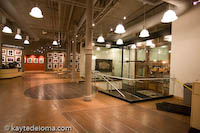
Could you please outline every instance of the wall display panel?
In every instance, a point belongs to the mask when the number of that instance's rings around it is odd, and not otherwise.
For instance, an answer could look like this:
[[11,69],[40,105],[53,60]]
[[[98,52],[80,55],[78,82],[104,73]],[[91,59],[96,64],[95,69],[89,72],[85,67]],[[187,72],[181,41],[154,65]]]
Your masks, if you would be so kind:
[[6,55],[6,49],[2,49],[2,55]]
[[7,56],[14,56],[14,50],[9,50],[8,48],[7,52]]
[[58,63],[58,59],[53,59],[53,64],[57,64]]
[[52,69],[52,64],[48,64],[47,67],[48,69]]
[[21,63],[18,63],[17,66],[19,68],[21,68]]
[[17,56],[21,56],[22,55],[22,51],[20,50],[15,50],[15,55]]
[[58,67],[59,69],[58,64],[53,64],[53,69],[58,69]]
[[53,57],[53,53],[47,53],[47,57]]
[[15,61],[19,63],[21,63],[21,56],[15,56]]
[[40,64],[44,64],[44,58],[39,58],[39,62]]
[[6,61],[6,56],[4,54],[2,57],[2,62],[5,63]]
[[14,57],[7,57],[7,62],[10,63],[14,62]]
[[[50,70],[54,70],[63,69],[64,68],[65,60],[65,54],[66,56],[65,52],[49,52],[51,53],[47,53],[48,61],[47,59],[47,63],[46,66],[47,64],[47,69]],[[48,56],[51,55],[53,56]]]
[[48,58],[48,63],[53,63],[53,58]]
[[63,64],[63,58],[59,58],[59,64]]
[[[15,46],[13,45],[8,45],[13,47],[5,47],[3,44],[2,51],[2,61],[5,65],[9,65],[9,63],[14,63],[12,62],[21,63],[22,56],[22,52],[24,52],[20,49],[15,48]],[[25,64],[20,64],[19,68],[20,67]],[[17,51],[19,52],[14,52]]]
[[59,64],[59,69],[63,69],[63,64]]
[[40,63],[39,62],[38,58],[34,58],[33,62],[36,64]]
[[45,63],[45,57],[41,55],[40,56],[36,55],[25,55],[24,59],[27,59],[25,63],[25,68],[24,66],[26,72],[27,71],[44,71],[45,70],[45,66],[44,61]]
[[56,59],[58,58],[58,53],[53,53],[53,58]]
[[31,64],[32,63],[33,63],[32,59],[33,60],[32,58],[27,58],[27,63]]

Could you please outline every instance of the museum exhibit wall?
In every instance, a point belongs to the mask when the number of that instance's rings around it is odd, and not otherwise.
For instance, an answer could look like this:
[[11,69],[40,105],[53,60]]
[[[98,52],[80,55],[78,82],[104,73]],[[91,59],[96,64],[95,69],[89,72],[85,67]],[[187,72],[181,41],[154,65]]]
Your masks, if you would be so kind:
[[[97,59],[101,59],[112,60],[113,68],[112,73],[108,73],[106,74],[111,74],[115,76],[121,76],[121,67],[122,63],[121,65],[122,57],[122,50],[118,48],[113,48],[109,49],[104,47],[100,47],[100,48],[99,52],[96,48],[98,47],[93,47],[93,53],[92,66],[92,70],[95,70],[95,60]],[[82,48],[80,54],[81,54],[80,63],[81,64],[80,67],[80,75],[83,77],[85,77],[85,52],[84,48]],[[124,66],[125,68],[128,66]],[[126,75],[127,75],[126,71],[125,74]],[[135,54],[130,54],[133,55]],[[126,53],[125,51],[124,53]]]
[[[199,16],[200,10],[200,6],[198,5],[197,5],[185,14],[180,17],[179,18],[179,19],[172,24],[172,37],[173,35],[172,43],[171,52],[172,50],[171,57],[171,77],[175,77],[178,80],[184,83],[187,82],[192,82],[200,79],[200,30],[199,21],[200,23],[200,14]],[[183,86],[177,83],[176,82],[174,91],[174,95],[179,97],[183,97]]]
[[24,70],[27,71],[44,71],[45,69],[45,57],[42,55],[25,55],[24,58]]
[[46,63],[46,71],[54,71],[61,70],[65,68],[66,68],[66,52],[58,51],[50,51],[52,52],[47,52],[46,59],[47,59],[45,65]]

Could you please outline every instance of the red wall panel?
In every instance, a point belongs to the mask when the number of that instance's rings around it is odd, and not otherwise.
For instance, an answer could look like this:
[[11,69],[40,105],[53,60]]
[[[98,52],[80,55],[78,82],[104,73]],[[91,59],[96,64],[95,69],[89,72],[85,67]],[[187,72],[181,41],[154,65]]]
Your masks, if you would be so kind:
[[[38,63],[34,63],[34,58],[38,58],[38,60],[39,62],[39,58],[43,58],[44,59],[44,63],[45,61],[45,57],[41,55],[42,56],[30,55],[25,55],[24,59],[26,60],[26,63],[24,63],[24,70],[27,71],[44,71],[45,69],[45,64],[46,63],[41,64],[38,62]],[[27,60],[28,58],[32,58],[32,63],[28,63]]]

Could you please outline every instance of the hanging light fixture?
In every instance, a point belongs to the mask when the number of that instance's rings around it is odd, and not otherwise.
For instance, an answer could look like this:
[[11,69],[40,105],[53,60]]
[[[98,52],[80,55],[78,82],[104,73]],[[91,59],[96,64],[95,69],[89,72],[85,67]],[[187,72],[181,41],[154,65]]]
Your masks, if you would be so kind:
[[58,44],[58,43],[55,39],[52,44],[52,45],[57,46]]
[[116,43],[118,45],[123,45],[123,40],[122,39],[118,39]]
[[149,31],[147,29],[143,29],[140,33],[139,37],[143,38],[148,37],[150,36]]
[[32,8],[30,13],[28,14],[31,16],[37,18],[43,18],[43,15],[41,10],[37,5],[36,3],[36,6]]
[[111,44],[106,44],[106,48],[111,48]]
[[20,35],[21,31],[18,27],[17,29],[17,34],[15,35],[15,39],[20,40],[22,39],[22,36]]
[[139,37],[143,38],[148,37],[150,36],[149,31],[145,28],[146,26],[145,13],[145,4],[144,7],[144,22],[142,31],[140,33]]
[[7,33],[12,33],[11,27],[10,29],[8,26],[4,26],[2,32]]
[[29,45],[30,44],[29,40],[29,36],[26,36],[26,40],[24,40],[24,44]]
[[132,44],[131,47],[131,49],[136,49],[137,48],[135,44]]
[[163,23],[169,23],[174,21],[178,19],[177,15],[176,15],[175,11],[171,10],[169,10],[165,12],[161,21]]
[[136,45],[139,47],[142,46],[142,42],[138,42]]
[[116,27],[115,31],[114,32],[118,34],[122,34],[126,32],[126,31],[123,25],[122,24],[118,24]]
[[100,35],[97,40],[97,42],[102,43],[106,42],[105,41],[103,36],[101,35]]

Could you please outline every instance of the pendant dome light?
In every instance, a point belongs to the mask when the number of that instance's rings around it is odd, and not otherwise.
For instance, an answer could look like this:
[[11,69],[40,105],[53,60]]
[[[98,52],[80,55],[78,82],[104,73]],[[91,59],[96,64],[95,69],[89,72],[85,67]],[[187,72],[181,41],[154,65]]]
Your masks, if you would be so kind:
[[10,33],[8,34],[12,33],[11,27],[10,29],[8,26],[4,26],[2,32],[6,33]]
[[111,44],[106,44],[106,48],[111,48]]
[[55,39],[52,44],[52,45],[57,46],[58,44],[58,43]]
[[2,20],[1,21],[3,22],[1,22],[4,26],[2,30],[2,32],[6,33],[10,33],[8,34],[12,33],[12,29],[7,26],[6,25],[6,17],[4,16],[2,16]]
[[118,39],[116,43],[118,45],[123,45],[123,40],[122,39]]
[[161,21],[163,23],[169,23],[174,21],[178,19],[177,15],[176,15],[175,11],[171,10],[169,10],[165,12]]
[[20,36],[21,31],[18,27],[17,30],[17,34],[15,36],[16,41],[17,40],[21,40],[22,38],[21,34]]
[[145,13],[145,4],[144,7],[144,23],[142,31],[140,33],[139,37],[143,38],[148,37],[150,36],[149,31],[145,28],[146,26]]
[[105,41],[103,36],[101,35],[100,35],[97,40],[97,42],[102,43],[106,42]]
[[41,10],[36,3],[35,7],[32,8],[30,13],[28,14],[31,16],[35,18],[43,18],[43,15]]
[[137,48],[135,44],[132,44],[131,47],[131,49],[136,49]]
[[116,27],[115,31],[114,32],[118,34],[122,34],[126,32],[126,31],[123,25],[122,24],[118,24]]
[[27,45],[28,45],[30,44],[29,40],[29,36],[26,36],[26,40],[24,40],[24,44]]

